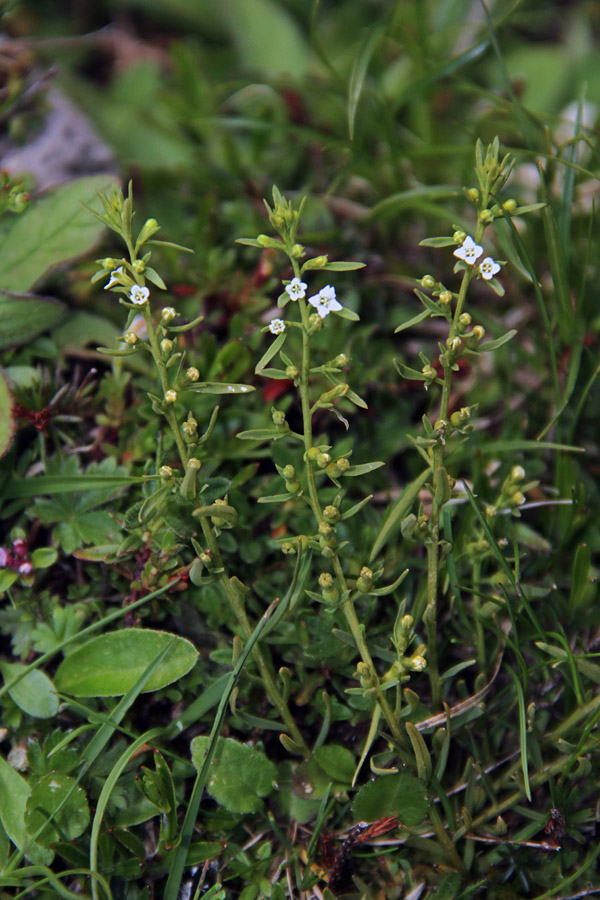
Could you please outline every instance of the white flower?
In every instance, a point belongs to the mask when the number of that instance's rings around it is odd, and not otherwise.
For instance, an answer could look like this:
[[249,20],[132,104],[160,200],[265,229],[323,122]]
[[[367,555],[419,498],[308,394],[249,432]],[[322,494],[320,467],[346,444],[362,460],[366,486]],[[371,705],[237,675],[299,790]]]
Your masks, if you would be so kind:
[[334,286],[327,285],[319,291],[319,293],[308,299],[308,302],[316,308],[318,313],[321,318],[325,318],[331,311],[340,311],[343,307],[337,300]]
[[131,288],[129,298],[132,303],[136,305],[142,306],[148,301],[149,293],[149,288],[134,284]]
[[300,298],[304,298],[306,293],[307,284],[303,282],[297,276],[286,286],[285,290],[291,300],[296,300]]
[[110,288],[116,284],[122,284],[120,277],[123,272],[123,266],[119,266],[119,267],[111,272],[110,278],[109,282],[105,285],[104,289],[106,290]]
[[460,247],[455,250],[453,255],[463,260],[469,265],[473,265],[483,252],[483,247],[475,243],[471,237],[467,235],[461,247]]
[[270,321],[269,330],[272,334],[277,335],[283,333],[286,329],[285,323],[282,319],[276,318]]
[[481,276],[484,280],[489,280],[495,276],[499,272],[501,268],[500,264],[496,263],[492,257],[486,257],[480,265],[479,269]]

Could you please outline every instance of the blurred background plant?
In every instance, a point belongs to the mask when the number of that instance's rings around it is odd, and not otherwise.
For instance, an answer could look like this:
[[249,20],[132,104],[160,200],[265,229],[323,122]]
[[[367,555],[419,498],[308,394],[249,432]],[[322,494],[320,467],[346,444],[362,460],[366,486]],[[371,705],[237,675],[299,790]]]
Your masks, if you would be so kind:
[[[2,493],[2,665],[28,665],[50,653],[29,693],[3,689],[3,787],[48,804],[46,773],[59,770],[68,791],[75,771],[93,805],[115,775],[99,833],[90,832],[86,802],[74,789],[52,835],[42,832],[31,860],[45,872],[18,870],[9,845],[23,842],[3,807],[0,849],[7,897],[27,888],[43,898],[83,889],[95,844],[115,898],[161,896],[177,831],[176,810],[190,796],[190,739],[207,735],[231,662],[234,619],[212,586],[184,588],[191,526],[173,502],[152,520],[140,520],[140,496],[127,486],[150,471],[161,436],[146,393],[153,390],[151,362],[140,354],[110,363],[95,347],[113,347],[122,334],[122,309],[90,280],[94,257],[120,257],[116,237],[100,231],[79,205],[112,180],[133,178],[138,221],[157,218],[167,239],[194,248],[194,257],[155,247],[152,261],[169,286],[165,300],[198,326],[180,339],[203,380],[254,384],[259,401],[231,398],[223,404],[203,460],[203,474],[239,513],[239,525],[220,534],[220,549],[253,593],[247,604],[254,618],[289,587],[292,567],[279,549],[283,535],[307,530],[301,512],[254,502],[281,487],[265,446],[236,440],[239,431],[271,427],[271,405],[294,421],[300,414],[291,381],[265,381],[253,373],[286,271],[267,247],[260,253],[233,240],[267,231],[264,205],[274,183],[297,201],[306,196],[302,238],[309,255],[366,262],[366,270],[336,275],[336,291],[362,321],[337,320],[317,349],[351,359],[352,387],[369,404],[366,412],[339,401],[351,431],[322,411],[321,435],[358,463],[381,458],[387,465],[362,476],[349,499],[374,494],[373,502],[345,525],[357,560],[367,561],[377,540],[387,582],[411,569],[392,603],[365,599],[361,612],[371,643],[385,664],[401,600],[408,615],[424,603],[426,558],[404,518],[428,500],[417,488],[424,464],[414,446],[424,414],[436,418],[436,394],[399,377],[392,360],[409,367],[446,337],[435,318],[393,336],[420,308],[412,290],[425,271],[446,280],[438,251],[419,241],[458,228],[474,234],[474,216],[462,186],[474,187],[473,147],[496,136],[517,159],[505,200],[546,206],[526,218],[496,222],[504,298],[475,283],[470,303],[490,339],[516,328],[514,340],[455,373],[450,409],[478,402],[477,429],[447,459],[448,472],[464,489],[451,506],[454,571],[446,570],[439,616],[438,660],[445,701],[459,713],[426,727],[420,766],[433,759],[434,793],[461,856],[462,867],[449,867],[434,839],[419,834],[419,797],[413,798],[415,824],[363,843],[347,838],[330,854],[313,836],[393,813],[389,744],[380,737],[370,783],[365,763],[358,797],[351,782],[369,731],[371,708],[360,695],[345,693],[357,660],[322,610],[282,621],[266,641],[313,756],[299,767],[282,749],[252,666],[240,682],[223,731],[232,767],[261,773],[260,790],[244,805],[215,771],[190,860],[207,890],[218,877],[228,896],[275,896],[328,888],[371,896],[550,897],[597,891],[597,656],[598,447],[598,260],[594,197],[598,178],[599,9],[584,2],[282,0],[13,1],[1,6],[0,149],[5,170],[0,279]],[[193,669],[154,693],[143,694],[117,726],[114,701],[95,694],[54,704],[47,680],[56,676],[55,653],[76,654],[82,630],[118,612],[115,624],[158,628],[190,638],[201,655]],[[112,715],[109,750],[82,768],[86,734]],[[428,677],[414,673],[407,699],[414,722],[431,715]],[[149,722],[159,730],[164,764],[135,743]],[[31,224],[65,222],[60,247]],[[205,427],[213,401],[197,394],[192,414]],[[240,741],[252,742],[252,764],[241,759]],[[75,478],[82,478],[78,494],[60,493]],[[280,468],[291,462],[278,444],[274,455]],[[32,802],[27,827],[40,831]],[[144,792],[135,786],[143,762]]]

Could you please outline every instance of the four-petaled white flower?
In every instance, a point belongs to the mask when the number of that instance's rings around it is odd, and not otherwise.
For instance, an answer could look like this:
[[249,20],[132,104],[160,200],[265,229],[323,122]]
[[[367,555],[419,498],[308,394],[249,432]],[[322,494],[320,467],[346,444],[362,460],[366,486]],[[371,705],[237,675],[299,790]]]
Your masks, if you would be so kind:
[[109,282],[105,285],[104,289],[106,290],[110,288],[116,284],[120,284],[122,283],[119,276],[123,273],[124,269],[123,266],[119,266],[119,267],[111,272],[110,278]]
[[133,304],[141,306],[145,304],[148,300],[149,294],[149,288],[135,284],[131,288],[129,298]]
[[320,317],[325,318],[331,311],[340,311],[343,307],[336,298],[335,288],[331,285],[327,285],[320,290],[318,294],[309,298],[308,302],[315,307]]
[[286,286],[285,290],[291,300],[296,300],[300,298],[304,298],[306,293],[307,284],[303,282],[297,276]]
[[475,243],[473,239],[467,235],[461,247],[456,249],[453,254],[454,255],[469,265],[473,265],[482,254],[483,252],[483,247]]
[[277,335],[283,333],[286,329],[285,323],[282,319],[276,318],[270,321],[269,330],[272,334]]
[[479,269],[481,276],[484,280],[490,280],[500,271],[501,267],[492,257],[486,257],[480,265]]

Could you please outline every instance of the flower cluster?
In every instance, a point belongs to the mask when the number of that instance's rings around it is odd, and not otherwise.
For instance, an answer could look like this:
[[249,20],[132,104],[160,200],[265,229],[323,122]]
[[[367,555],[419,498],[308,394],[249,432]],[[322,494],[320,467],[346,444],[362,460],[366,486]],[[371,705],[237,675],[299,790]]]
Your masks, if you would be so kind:
[[[469,266],[473,266],[484,252],[483,247],[475,242],[470,236],[466,236],[461,246],[454,251],[454,256],[462,260]],[[489,281],[500,271],[501,267],[492,257],[485,257],[478,267],[479,273],[484,280]]]
[[[330,312],[337,312],[343,309],[342,304],[337,300],[335,288],[330,285],[326,285],[316,294],[308,298],[308,303],[313,306],[316,310],[320,319],[324,319]],[[306,294],[307,284],[301,281],[300,277],[294,277],[286,287],[285,290],[291,300],[305,299]],[[285,321],[279,318],[274,318],[269,322],[268,330],[274,335],[278,335],[284,332],[287,328]]]

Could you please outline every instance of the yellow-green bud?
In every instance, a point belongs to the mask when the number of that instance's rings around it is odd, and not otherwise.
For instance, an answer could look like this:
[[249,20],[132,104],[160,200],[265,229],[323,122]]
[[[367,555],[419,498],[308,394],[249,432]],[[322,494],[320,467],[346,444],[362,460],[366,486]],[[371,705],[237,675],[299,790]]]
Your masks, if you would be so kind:
[[325,522],[320,523],[318,528],[319,534],[325,537],[329,537],[333,533],[333,529],[331,525]]
[[517,482],[523,480],[525,476],[525,471],[523,467],[519,465],[514,465],[511,470],[510,477],[513,482]]
[[373,573],[371,569],[366,566],[363,566],[360,571],[359,578],[357,579],[356,586],[359,591],[363,593],[368,593],[372,586],[373,578]]
[[129,345],[134,346],[138,341],[138,335],[131,331],[128,331],[124,336],[124,341]]
[[524,495],[521,491],[516,491],[512,497],[512,501],[516,506],[520,506],[524,503],[526,499]]
[[421,278],[420,282],[421,286],[427,289],[433,289],[436,285],[436,280],[430,275],[426,275]]
[[146,267],[145,263],[141,260],[135,260],[132,264],[132,268],[136,274],[140,275],[145,271]]
[[296,473],[293,465],[288,464],[283,468],[282,473],[284,479],[289,480],[295,478]]
[[170,466],[166,465],[162,465],[159,470],[159,475],[161,479],[163,486],[172,482],[174,477],[173,470]]
[[439,293],[438,299],[441,304],[447,305],[452,302],[452,292],[445,290]]
[[272,422],[278,427],[286,426],[285,413],[274,408],[272,410]]
[[415,655],[410,661],[410,667],[412,670],[417,672],[425,670],[427,664],[425,658],[421,655]]
[[460,325],[466,328],[471,324],[472,319],[469,313],[462,313],[459,317],[458,322]]
[[296,554],[296,547],[292,542],[286,541],[281,546],[282,552],[286,555],[292,555]]
[[299,377],[300,373],[298,368],[294,365],[286,366],[285,373],[287,377],[294,380]]
[[173,341],[166,338],[161,341],[160,346],[161,352],[166,356],[172,352],[173,348]]
[[347,458],[341,457],[336,460],[335,464],[338,470],[343,473],[347,471],[350,467],[350,463]]
[[421,370],[423,375],[428,379],[434,379],[438,376],[435,370],[431,365],[426,365]]
[[474,203],[476,203],[479,199],[479,192],[476,188],[472,188],[467,191],[467,196],[470,201]]
[[318,313],[314,313],[309,316],[308,320],[308,324],[307,333],[312,336],[314,334],[318,333],[322,329],[324,320]]
[[402,631],[406,633],[410,632],[414,624],[414,620],[412,616],[407,614],[403,616],[400,625]]
[[317,466],[322,469],[326,468],[331,461],[331,457],[329,453],[321,453],[316,459]]
[[350,359],[345,353],[339,353],[332,362],[335,367],[343,367],[349,364]]
[[296,259],[302,258],[305,254],[305,248],[300,244],[296,244],[292,247],[291,256]]
[[448,349],[449,349],[453,352],[457,352],[461,349],[462,341],[460,337],[455,337],[447,340]]
[[493,221],[494,215],[492,211],[488,209],[485,209],[480,212],[479,217],[480,221],[484,223],[488,223]]
[[178,394],[177,391],[170,389],[165,392],[164,398],[166,402],[171,404],[176,402],[178,398]]
[[111,258],[105,258],[99,261],[102,266],[106,269],[111,271],[117,269],[122,263],[122,261]]
[[322,593],[324,599],[329,602],[336,602],[339,598],[339,591],[331,574],[327,572],[325,572],[320,575],[318,580]]
[[454,242],[458,244],[463,244],[467,236],[465,232],[460,230],[454,231],[453,238]]
[[195,367],[190,367],[186,370],[185,377],[189,382],[198,382],[200,375],[199,370]]
[[311,261],[314,268],[321,268],[328,264],[328,255],[322,255],[315,258]]
[[517,208],[517,202],[513,199],[507,199],[502,205],[503,210],[509,214],[513,213]]
[[186,439],[190,440],[194,440],[197,434],[197,421],[190,412],[187,419],[182,426],[182,430]]
[[180,486],[180,492],[181,496],[188,500],[193,500],[197,494],[197,474],[201,467],[201,461],[193,457],[188,460],[185,474]]
[[166,307],[162,309],[161,318],[162,322],[167,323],[171,322],[174,318],[178,315],[176,311],[173,307]]
[[493,505],[487,505],[485,509],[485,513],[486,517],[491,519],[495,517],[497,513],[497,508]]
[[337,507],[332,505],[328,505],[324,508],[323,513],[325,520],[331,524],[335,524],[340,521],[341,515]]

